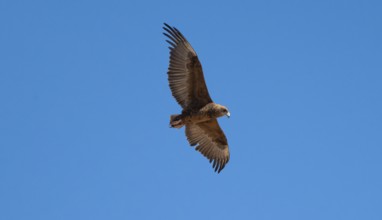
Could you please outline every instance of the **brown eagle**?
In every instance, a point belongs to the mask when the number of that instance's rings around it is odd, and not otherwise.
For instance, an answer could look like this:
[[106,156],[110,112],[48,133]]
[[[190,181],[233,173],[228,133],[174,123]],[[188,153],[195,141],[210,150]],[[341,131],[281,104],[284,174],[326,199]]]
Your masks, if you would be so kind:
[[170,127],[175,128],[180,128],[185,126],[185,131],[188,141],[191,146],[196,146],[196,150],[200,152],[213,163],[213,167],[219,174],[228,162],[230,157],[228,146],[227,139],[218,123],[217,118],[223,116],[229,117],[230,114],[227,108],[213,102],[209,94],[204,78],[201,64],[196,53],[190,44],[182,34],[176,28],[164,23],[164,35],[169,38],[167,41],[170,45],[170,62],[168,70],[168,78],[169,84],[172,94],[178,103],[183,109],[181,114],[173,115],[170,116]]

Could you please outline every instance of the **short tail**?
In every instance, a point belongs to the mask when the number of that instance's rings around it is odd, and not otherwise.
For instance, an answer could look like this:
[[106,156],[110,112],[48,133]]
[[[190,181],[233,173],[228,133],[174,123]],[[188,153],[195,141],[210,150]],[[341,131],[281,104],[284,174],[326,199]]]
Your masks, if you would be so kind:
[[177,114],[178,115],[171,115],[170,118],[170,127],[175,128],[180,128],[184,126],[184,124],[181,118],[181,115]]

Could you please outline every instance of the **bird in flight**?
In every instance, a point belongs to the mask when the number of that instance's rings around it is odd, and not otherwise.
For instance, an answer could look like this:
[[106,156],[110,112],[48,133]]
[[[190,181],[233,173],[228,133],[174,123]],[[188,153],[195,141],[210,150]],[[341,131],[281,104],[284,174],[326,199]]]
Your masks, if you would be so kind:
[[215,171],[219,173],[225,166],[228,162],[230,157],[227,139],[216,118],[224,116],[230,117],[230,113],[226,107],[213,102],[209,94],[204,77],[201,64],[195,51],[190,44],[179,30],[164,23],[164,35],[169,38],[166,40],[170,45],[170,61],[168,71],[168,79],[170,88],[173,96],[182,108],[181,114],[175,114],[170,116],[170,127],[175,128],[180,128],[185,126],[185,133],[188,141],[191,146],[195,146],[195,149],[208,158]]

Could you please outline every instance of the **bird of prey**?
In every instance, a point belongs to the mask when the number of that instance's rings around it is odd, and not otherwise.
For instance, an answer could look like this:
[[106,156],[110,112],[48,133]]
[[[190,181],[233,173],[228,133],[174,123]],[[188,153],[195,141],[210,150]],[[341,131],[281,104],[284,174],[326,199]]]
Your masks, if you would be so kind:
[[213,102],[209,94],[204,77],[201,64],[195,51],[190,44],[179,30],[164,23],[164,35],[169,38],[166,40],[170,45],[170,61],[168,71],[168,79],[170,88],[173,96],[182,108],[182,114],[170,115],[170,127],[175,128],[180,128],[185,126],[185,134],[190,145],[196,147],[195,149],[208,158],[216,172],[220,173],[228,162],[230,157],[227,139],[219,125],[216,118],[224,116],[230,117],[230,113],[226,107]]

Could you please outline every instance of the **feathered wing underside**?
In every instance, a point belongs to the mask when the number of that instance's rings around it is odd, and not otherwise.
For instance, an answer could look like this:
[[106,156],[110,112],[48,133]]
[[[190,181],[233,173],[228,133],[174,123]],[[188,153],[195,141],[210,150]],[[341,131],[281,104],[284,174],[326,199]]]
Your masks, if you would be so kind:
[[188,140],[191,146],[196,146],[196,150],[202,153],[206,157],[208,158],[213,165],[213,168],[219,173],[225,166],[228,162],[230,157],[227,140],[225,135],[219,125],[216,119],[212,119],[212,120],[196,124],[187,124],[185,132]]
[[169,40],[165,40],[170,44],[170,64],[168,70],[168,77],[169,83],[172,93],[176,100],[182,107],[185,110],[193,110],[201,108],[207,104],[212,102],[205,81],[201,65],[196,53],[190,44],[182,34],[174,27],[164,24],[163,30],[167,31],[163,34],[169,38]]

